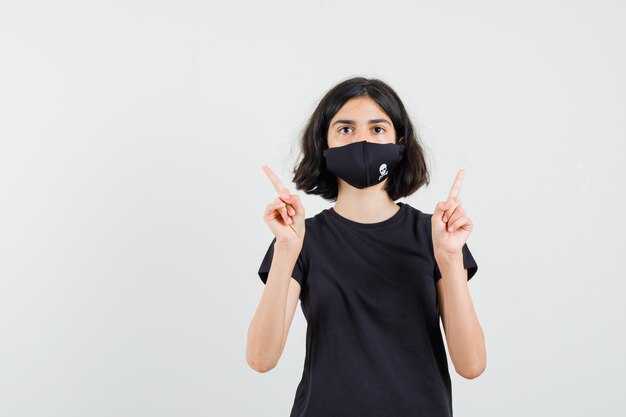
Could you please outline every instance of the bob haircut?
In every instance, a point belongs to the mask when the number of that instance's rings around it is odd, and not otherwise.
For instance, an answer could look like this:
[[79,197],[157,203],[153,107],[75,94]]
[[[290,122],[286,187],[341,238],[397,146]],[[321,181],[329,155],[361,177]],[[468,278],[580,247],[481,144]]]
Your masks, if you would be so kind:
[[338,177],[327,170],[323,150],[328,148],[327,138],[329,124],[334,116],[348,100],[354,97],[365,96],[371,97],[391,119],[396,133],[396,144],[404,145],[405,149],[396,168],[387,179],[385,190],[393,201],[411,195],[424,185],[429,185],[430,176],[425,160],[423,148],[402,102],[394,90],[381,80],[373,78],[355,77],[341,82],[326,93],[309,119],[300,140],[300,157],[293,171],[293,181],[297,189],[309,194],[320,195],[327,200],[336,201],[338,193]]

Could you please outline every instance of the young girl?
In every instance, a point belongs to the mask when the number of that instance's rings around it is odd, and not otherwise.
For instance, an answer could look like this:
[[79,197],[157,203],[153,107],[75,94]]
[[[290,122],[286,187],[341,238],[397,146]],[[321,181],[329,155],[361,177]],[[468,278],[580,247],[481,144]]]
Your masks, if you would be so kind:
[[302,158],[295,167],[293,181],[298,189],[334,202],[334,206],[306,219],[300,197],[290,192],[267,166],[263,167],[279,196],[265,208],[264,219],[274,236],[257,273],[266,286],[248,331],[247,362],[256,371],[265,372],[275,367],[282,353],[299,298],[307,322],[306,351],[303,373],[295,394],[291,417],[452,416],[451,380],[439,322],[441,316],[452,362],[457,373],[467,378],[475,378],[484,371],[486,364],[484,337],[466,283],[477,271],[477,264],[466,243],[473,226],[462,207],[458,196],[464,170],[459,171],[446,201],[439,202],[431,215],[396,199],[410,195],[430,182],[423,149],[401,100],[389,86],[380,80],[358,77],[341,82],[324,96],[309,121],[301,141]]

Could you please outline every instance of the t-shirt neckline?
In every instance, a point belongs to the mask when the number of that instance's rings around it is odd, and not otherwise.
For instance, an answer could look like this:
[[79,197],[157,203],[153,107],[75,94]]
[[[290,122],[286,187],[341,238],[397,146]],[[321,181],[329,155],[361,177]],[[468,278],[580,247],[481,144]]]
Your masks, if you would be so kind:
[[400,202],[395,203],[401,208],[389,218],[379,222],[371,223],[362,223],[354,221],[340,215],[331,206],[327,211],[329,217],[339,222],[352,227],[364,229],[374,228],[386,226],[394,223],[398,221],[404,213],[408,207],[406,203]]

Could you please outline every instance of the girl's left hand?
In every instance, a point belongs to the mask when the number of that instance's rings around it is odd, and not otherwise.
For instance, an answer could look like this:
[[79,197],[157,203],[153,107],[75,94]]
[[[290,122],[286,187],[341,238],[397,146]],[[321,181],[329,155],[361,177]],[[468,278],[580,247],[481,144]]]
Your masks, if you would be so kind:
[[473,224],[471,220],[466,214],[462,207],[458,196],[464,174],[464,170],[460,168],[453,184],[447,200],[437,204],[431,219],[432,229],[432,236],[435,253],[442,251],[443,253],[456,254],[460,253],[472,230]]

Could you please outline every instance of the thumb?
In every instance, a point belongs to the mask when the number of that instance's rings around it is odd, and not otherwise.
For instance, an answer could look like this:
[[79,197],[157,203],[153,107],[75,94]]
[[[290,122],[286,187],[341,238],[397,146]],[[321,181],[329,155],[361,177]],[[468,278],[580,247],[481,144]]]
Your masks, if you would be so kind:
[[451,207],[452,203],[452,201],[448,200],[447,201],[439,202],[435,207],[434,213],[433,214],[433,218],[440,220],[442,220],[444,212]]
[[289,194],[288,196],[284,195],[281,195],[281,199],[287,203],[293,206],[296,213],[294,217],[298,220],[303,220],[305,211],[300,199],[300,197],[296,194]]

